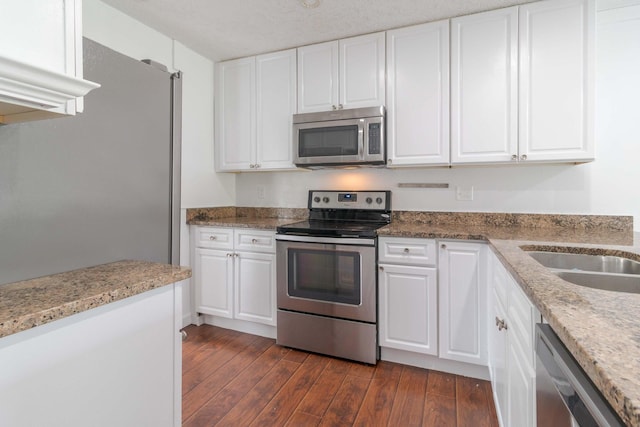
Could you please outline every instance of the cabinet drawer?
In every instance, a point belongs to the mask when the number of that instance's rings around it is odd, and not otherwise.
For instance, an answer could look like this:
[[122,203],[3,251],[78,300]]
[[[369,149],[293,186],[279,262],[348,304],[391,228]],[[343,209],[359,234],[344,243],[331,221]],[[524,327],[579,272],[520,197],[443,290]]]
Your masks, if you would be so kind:
[[271,231],[266,231],[251,229],[241,230],[243,229],[235,229],[235,250],[240,251],[260,252],[269,253],[275,253],[275,232]]
[[196,230],[196,236],[195,243],[197,247],[223,249],[233,249],[233,228],[228,228],[198,227]]
[[413,265],[436,266],[436,245],[435,240],[427,239],[396,238],[387,237],[379,239],[379,262],[399,263]]

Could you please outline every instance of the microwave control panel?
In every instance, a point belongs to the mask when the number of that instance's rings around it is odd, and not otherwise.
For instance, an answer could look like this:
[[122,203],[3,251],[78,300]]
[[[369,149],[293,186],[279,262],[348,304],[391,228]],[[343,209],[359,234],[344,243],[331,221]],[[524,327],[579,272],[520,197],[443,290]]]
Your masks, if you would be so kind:
[[369,123],[368,130],[368,154],[381,154],[381,123]]

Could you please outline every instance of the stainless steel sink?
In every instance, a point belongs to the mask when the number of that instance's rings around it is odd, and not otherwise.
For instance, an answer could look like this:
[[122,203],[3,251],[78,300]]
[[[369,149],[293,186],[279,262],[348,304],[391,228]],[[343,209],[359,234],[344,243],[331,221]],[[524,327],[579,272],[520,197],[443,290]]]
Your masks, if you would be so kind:
[[604,255],[579,254],[560,252],[551,252],[531,250],[527,251],[530,256],[562,279],[575,284],[586,287],[617,292],[640,293],[640,262],[623,257]]
[[552,269],[569,270],[575,270],[595,272],[622,274],[640,275],[640,262],[621,257],[615,256],[596,255],[555,252],[530,251],[528,254],[537,261],[544,266]]
[[582,286],[604,290],[620,292],[636,293],[640,293],[640,276],[631,274],[630,275],[618,274],[595,273],[572,271],[565,271],[555,271],[555,274],[562,279],[575,284]]

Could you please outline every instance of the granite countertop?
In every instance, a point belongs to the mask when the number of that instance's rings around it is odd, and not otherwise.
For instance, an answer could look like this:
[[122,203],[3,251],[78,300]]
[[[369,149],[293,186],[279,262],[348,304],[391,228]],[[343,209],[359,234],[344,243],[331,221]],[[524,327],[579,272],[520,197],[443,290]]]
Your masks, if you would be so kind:
[[236,227],[251,228],[269,230],[275,230],[279,226],[289,224],[303,220],[308,217],[308,210],[295,208],[253,208],[231,207],[220,207],[216,208],[193,208],[187,209],[187,224],[192,225],[224,227]]
[[223,227],[250,228],[268,230],[275,230],[279,226],[288,224],[300,221],[300,219],[284,218],[257,218],[235,217],[229,217],[225,218],[219,218],[204,220],[193,220],[188,223],[191,225],[210,226]]
[[129,297],[192,277],[190,268],[150,262],[126,260],[42,277],[8,284],[0,285],[0,338],[16,333]]
[[427,225],[419,222],[398,222],[377,230],[379,236],[412,237],[439,239],[455,239],[487,241],[520,286],[535,305],[588,375],[628,426],[640,427],[640,311],[640,294],[623,293],[599,290],[572,284],[561,279],[528,255],[523,249],[541,248],[548,251],[620,255],[640,261],[640,246],[634,246],[633,232],[607,229],[574,229],[530,228],[486,225],[436,224]]

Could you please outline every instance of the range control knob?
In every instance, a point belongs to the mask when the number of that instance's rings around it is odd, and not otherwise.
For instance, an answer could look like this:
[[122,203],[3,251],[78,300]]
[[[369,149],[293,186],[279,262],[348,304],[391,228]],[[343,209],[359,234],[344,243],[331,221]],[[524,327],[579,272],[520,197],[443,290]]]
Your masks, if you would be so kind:
[[371,204],[373,200],[372,199],[371,197],[367,197],[365,200],[367,204]]
[[381,197],[377,197],[376,199],[376,203],[378,204],[382,204],[383,200]]
[[323,197],[323,199],[322,199],[324,203],[329,203],[330,200],[329,197],[325,197],[327,196]]
[[313,199],[314,202],[319,203],[321,200],[319,196],[315,196]]

